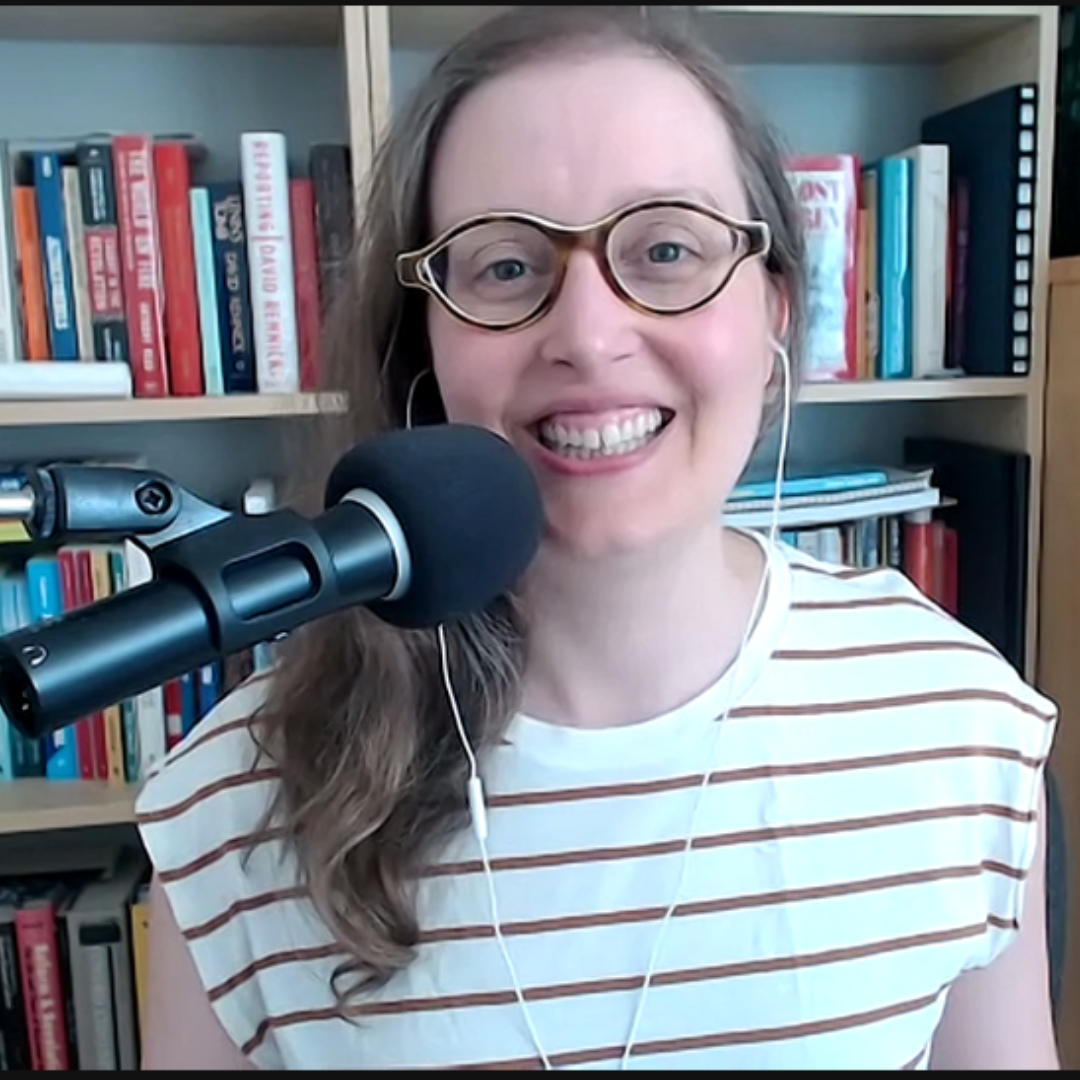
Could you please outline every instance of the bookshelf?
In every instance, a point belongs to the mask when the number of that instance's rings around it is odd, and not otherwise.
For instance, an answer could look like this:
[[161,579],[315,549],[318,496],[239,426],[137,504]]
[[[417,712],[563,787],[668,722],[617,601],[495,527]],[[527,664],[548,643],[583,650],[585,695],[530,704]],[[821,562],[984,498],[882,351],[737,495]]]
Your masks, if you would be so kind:
[[[794,153],[856,152],[868,161],[917,143],[923,117],[1021,80],[1040,86],[1038,125],[1039,157],[1033,288],[1033,337],[1031,374],[1025,377],[879,381],[806,385],[793,427],[792,455],[825,463],[852,455],[896,461],[906,436],[968,439],[1030,454],[1032,466],[1027,577],[1028,617],[1027,674],[1035,675],[1042,478],[1050,189],[1058,24],[1057,6],[986,5],[978,8],[955,5],[697,5],[705,35],[735,68],[742,82]],[[478,6],[372,6],[348,8],[351,128],[354,153],[361,156],[440,48],[492,10]]]
[[[1017,81],[1035,81],[1040,88],[1032,366],[1028,377],[811,384],[803,390],[792,434],[794,454],[824,462],[859,456],[892,461],[908,435],[971,439],[1031,455],[1032,479],[1028,521],[1028,675],[1051,678],[1037,651],[1040,599],[1043,488],[1047,387],[1048,242],[1058,7],[1046,5],[731,5],[701,7],[710,41],[735,65],[747,86],[796,151],[854,151],[870,159],[916,143],[923,116]],[[0,9],[0,136],[61,135],[96,129],[198,130],[208,148],[212,171],[236,175],[236,136],[244,129],[281,129],[296,144],[349,139],[358,180],[393,109],[442,46],[497,8],[453,5],[279,6],[244,7],[7,6]],[[160,442],[147,461],[211,498],[258,468],[282,465],[282,430],[340,410],[343,402],[331,393],[279,397],[26,403],[0,402],[0,460],[26,451],[103,456],[130,451],[150,430]],[[0,788],[0,861],[6,839],[18,840],[102,825],[130,827],[134,789],[90,782],[56,783],[20,781]],[[1077,448],[1053,440],[1048,451],[1071,463]],[[1058,602],[1056,632],[1072,625]],[[1061,679],[1071,660],[1057,653]],[[1070,566],[1068,549],[1059,547],[1057,559]]]
[[[197,128],[223,171],[235,170],[235,137],[244,127],[277,126],[300,143],[349,136],[359,178],[390,112],[441,46],[494,9],[446,5],[115,8],[111,7],[9,6],[0,11],[0,92],[0,132],[47,134],[105,127]],[[927,113],[1021,79],[1040,83],[1040,162],[1038,204],[1048,208],[1057,30],[1057,7],[922,5],[703,5],[706,30],[795,150],[810,152],[849,149],[871,158],[917,140],[919,120]],[[1034,473],[1029,521],[1029,624],[1037,624],[1049,214],[1041,214],[1036,231],[1034,356],[1030,377],[812,384],[803,389],[792,445],[805,456],[894,457],[906,435],[972,437],[1031,454]],[[168,430],[168,463],[182,483],[221,485],[221,451],[241,428],[247,448],[232,467],[238,479],[252,460],[274,460],[281,426],[341,409],[340,398],[323,394],[250,399],[0,403],[0,459],[30,432],[38,445],[53,439],[99,454],[129,443],[134,429]],[[36,95],[31,104],[15,91],[40,64],[63,69],[62,79],[93,81],[106,68],[113,76],[108,88],[75,97],[63,87]],[[213,69],[215,89],[227,77],[231,95],[210,101],[197,85]],[[189,460],[176,472],[175,448],[190,443]],[[1028,668],[1035,671],[1035,633],[1030,634]],[[208,428],[212,454],[202,445]]]
[[134,820],[135,787],[131,785],[110,786],[106,783],[89,781],[57,782],[42,780],[21,780],[14,783],[0,785],[0,837],[45,833],[61,830],[132,824]]
[[332,393],[309,393],[290,395],[223,395],[218,397],[112,400],[80,400],[0,402],[0,428],[70,426],[103,426],[133,424],[173,424],[186,422],[301,418],[340,413],[345,405],[343,396]]

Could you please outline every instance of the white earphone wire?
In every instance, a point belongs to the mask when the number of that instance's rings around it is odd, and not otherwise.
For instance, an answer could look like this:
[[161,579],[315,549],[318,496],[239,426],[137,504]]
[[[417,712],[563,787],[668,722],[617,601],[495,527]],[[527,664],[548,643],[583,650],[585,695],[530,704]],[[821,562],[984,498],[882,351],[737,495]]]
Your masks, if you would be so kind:
[[[453,686],[444,626],[440,625],[437,630],[442,681],[469,768],[468,799],[473,832],[481,857],[489,903],[493,932],[525,1024],[543,1068],[553,1072],[554,1066],[543,1046],[501,927],[497,892],[488,847],[488,821],[478,759],[469,739]],[[780,362],[783,399],[780,434],[769,530],[769,554],[735,660],[730,670],[725,707],[716,722],[714,753],[734,699],[747,646],[760,617],[768,591],[771,572],[771,551],[776,542],[783,482],[789,445],[793,391],[790,358],[782,343],[773,340],[772,345]],[[673,897],[664,914],[652,949],[620,1063],[620,1072],[628,1070],[666,933],[679,904],[689,867],[698,818],[714,772],[711,762],[704,770],[683,849],[679,875]],[[410,427],[412,399],[418,377],[411,385],[406,410],[406,424]]]

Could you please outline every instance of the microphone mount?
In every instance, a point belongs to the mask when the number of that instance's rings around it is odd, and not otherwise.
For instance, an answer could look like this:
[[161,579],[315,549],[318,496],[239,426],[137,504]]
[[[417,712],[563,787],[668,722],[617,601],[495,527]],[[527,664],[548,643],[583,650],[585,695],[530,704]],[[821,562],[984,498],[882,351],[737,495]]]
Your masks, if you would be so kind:
[[33,542],[57,542],[70,539],[100,540],[135,539],[148,554],[229,518],[231,513],[195,495],[160,472],[142,468],[116,465],[58,464],[22,467],[24,483],[20,490],[0,491],[0,520],[21,521]]

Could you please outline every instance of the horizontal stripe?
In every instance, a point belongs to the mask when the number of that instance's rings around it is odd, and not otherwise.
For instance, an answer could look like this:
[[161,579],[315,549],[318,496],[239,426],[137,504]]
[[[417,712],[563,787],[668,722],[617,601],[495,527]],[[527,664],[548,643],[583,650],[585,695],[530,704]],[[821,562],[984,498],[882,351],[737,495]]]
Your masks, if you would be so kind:
[[502,919],[497,934],[475,841],[466,829],[439,847],[417,890],[418,956],[387,984],[338,1006],[330,978],[347,953],[313,903],[283,828],[260,829],[282,774],[261,750],[258,719],[266,687],[231,694],[166,761],[143,789],[136,818],[214,1008],[229,1034],[258,1068],[534,1068],[539,1064],[497,943],[509,941],[541,1033],[552,1032],[555,1067],[617,1066],[659,927],[668,934],[633,1060],[660,1068],[925,1068],[944,991],[962,972],[992,962],[1012,940],[1034,843],[1039,772],[1045,767],[1057,712],[979,637],[945,615],[896,570],[834,568],[788,550],[771,608],[747,654],[750,668],[724,728],[708,722],[724,703],[717,687],[665,723],[630,732],[541,734],[522,724],[517,745],[493,747],[484,770],[491,824],[489,852]]
[[937,653],[974,653],[994,657],[998,655],[994,648],[975,642],[948,640],[931,641],[907,641],[800,649],[780,648],[773,651],[772,658],[788,662],[799,661],[820,661],[824,662],[857,659],[866,659],[886,656],[905,657]]
[[[1033,768],[1041,767],[1043,761],[1026,757],[1018,751],[995,746],[970,746],[966,747],[949,747],[840,760],[757,766],[746,768],[715,771],[709,777],[709,785],[730,784],[798,776],[833,775],[838,773],[924,764],[933,761],[980,758],[1012,761]],[[695,788],[704,782],[702,774],[688,774],[656,780],[577,788],[489,795],[487,802],[489,810],[654,795]],[[217,795],[240,788],[272,783],[280,778],[280,769],[267,766],[224,777],[199,788],[180,802],[140,814],[139,822],[144,825],[155,825],[181,817],[196,808],[200,803]]]
[[[689,1052],[807,1038],[873,1025],[935,1006],[944,991],[940,990],[933,994],[856,1014],[773,1029],[761,1029],[745,1032],[726,1032],[710,1036],[646,1041],[632,1046],[629,1057],[634,1058]],[[606,1047],[594,1050],[552,1055],[549,1059],[554,1069],[575,1068],[622,1059],[626,1047]],[[507,1062],[487,1062],[459,1066],[456,1071],[518,1071],[539,1069],[542,1063],[536,1058]]]
[[264,892],[235,901],[220,912],[200,923],[183,930],[185,938],[191,942],[209,936],[226,927],[231,921],[244,915],[256,912],[281,903],[307,899],[310,893],[304,886],[293,886]]
[[195,791],[180,802],[155,810],[142,811],[137,817],[141,825],[156,825],[185,815],[200,803],[217,795],[243,787],[277,780],[280,776],[280,771],[275,767],[266,766],[241,773],[227,775]]
[[[655,988],[725,980],[850,962],[895,952],[953,942],[982,935],[990,925],[1006,926],[1004,920],[989,920],[978,924],[877,941],[819,952],[756,959],[692,969],[654,973],[651,985]],[[347,1008],[344,1015],[360,1018],[407,1013],[420,1013],[516,1006],[519,1000],[512,989],[497,991],[372,1002]],[[521,988],[527,1003],[617,993],[633,993],[645,987],[645,977],[636,975],[588,982],[555,984]]]
[[[785,826],[772,826],[738,832],[693,837],[691,850],[705,850],[772,841],[839,834],[925,822],[987,816],[1025,823],[1034,821],[1034,812],[1020,812],[1011,807],[993,804],[941,807],[835,821]],[[515,857],[511,856],[490,859],[491,869],[495,872],[521,871],[555,867],[657,857],[681,853],[687,845],[685,839],[610,848],[598,848]],[[484,872],[484,865],[480,859],[432,865],[424,872],[427,877],[467,876]]]
[[[884,877],[777,891],[772,893],[723,897],[677,905],[672,911],[672,919],[711,916],[742,910],[800,904],[945,881],[975,878],[985,873],[998,873],[1019,881],[1026,876],[1022,870],[987,861],[980,865],[928,870]],[[668,909],[660,906],[500,924],[500,932],[507,938],[588,931],[622,925],[660,922]],[[286,950],[263,956],[209,991],[211,1001],[235,990],[259,973],[291,964],[325,960],[341,954],[340,945],[326,944]],[[434,928],[421,932],[419,944],[426,946],[493,939],[496,932],[491,924]],[[185,935],[190,941],[194,935],[189,930]],[[271,904],[282,897],[272,895]]]
[[[862,771],[925,764],[930,762],[981,758],[1014,762],[1032,768],[1042,767],[1043,759],[1029,758],[1016,749],[988,746],[940,747],[939,748],[831,761],[793,763],[789,765],[765,765],[714,771],[709,778],[709,785],[731,784],[789,777],[824,776],[853,771]],[[490,795],[487,801],[488,809],[504,809],[655,795],[696,788],[704,783],[702,774],[685,774],[658,780],[649,780],[597,786],[521,792]]]
[[[932,611],[928,603],[915,597],[905,596],[888,596],[848,596],[832,599],[794,599],[790,605],[790,610],[795,613],[808,612],[871,610],[894,608],[911,608],[927,612]],[[845,628],[851,630],[852,626]]]
[[1055,721],[1056,714],[1042,711],[1013,695],[1002,691],[984,688],[964,687],[955,689],[901,694],[869,698],[787,705],[754,704],[734,707],[729,714],[729,718],[752,719],[771,717],[808,717],[878,711],[926,705],[992,703],[1003,704],[1049,724]]

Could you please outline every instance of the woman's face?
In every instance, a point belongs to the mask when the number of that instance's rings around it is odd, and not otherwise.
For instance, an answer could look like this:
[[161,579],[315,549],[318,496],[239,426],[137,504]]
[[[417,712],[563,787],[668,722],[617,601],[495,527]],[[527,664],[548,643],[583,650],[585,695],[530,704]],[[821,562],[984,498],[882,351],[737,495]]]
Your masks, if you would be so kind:
[[[433,301],[428,310],[434,370],[449,420],[486,426],[508,439],[532,466],[541,484],[547,519],[546,542],[589,557],[632,551],[715,523],[755,444],[772,365],[773,306],[761,259],[743,261],[719,296],[692,313],[662,317],[635,309],[614,291],[593,254],[580,248],[571,255],[561,290],[547,314],[520,330],[494,331],[465,324]],[[437,153],[432,184],[432,216],[436,234],[478,213],[521,210],[567,226],[590,223],[643,198],[672,196],[696,200],[743,221],[749,212],[730,135],[714,104],[689,78],[663,60],[631,55],[600,55],[589,58],[536,62],[492,81],[468,97],[452,118]],[[703,238],[660,219],[627,240],[620,255],[627,277],[678,284],[679,273],[696,274]],[[483,270],[487,298],[530,287],[530,274],[546,273],[535,250],[495,238],[490,250],[469,252],[469,271]],[[705,243],[732,242],[724,228]]]

